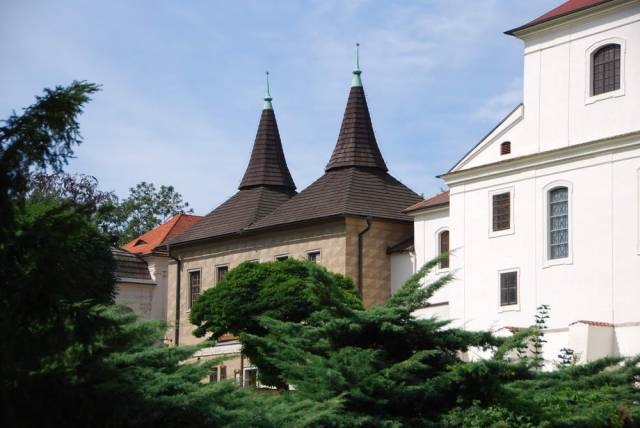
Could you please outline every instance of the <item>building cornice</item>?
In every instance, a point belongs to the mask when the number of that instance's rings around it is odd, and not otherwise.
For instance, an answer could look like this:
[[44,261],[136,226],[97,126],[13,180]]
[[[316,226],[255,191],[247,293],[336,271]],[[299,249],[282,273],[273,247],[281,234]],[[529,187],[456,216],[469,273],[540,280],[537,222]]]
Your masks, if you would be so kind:
[[544,167],[573,161],[581,158],[588,157],[615,150],[628,149],[640,146],[640,131],[633,132],[561,148],[523,156],[466,169],[439,175],[449,186],[461,184],[474,180],[483,179],[505,174],[510,174],[533,168]]

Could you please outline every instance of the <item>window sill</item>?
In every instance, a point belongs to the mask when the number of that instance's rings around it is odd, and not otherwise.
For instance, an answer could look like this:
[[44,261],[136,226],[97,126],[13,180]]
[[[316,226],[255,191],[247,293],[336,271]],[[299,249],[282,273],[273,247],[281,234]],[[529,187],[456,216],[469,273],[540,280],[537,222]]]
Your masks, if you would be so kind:
[[513,226],[512,228],[498,231],[490,231],[489,234],[489,238],[494,238],[511,235],[515,234],[515,229]]
[[585,101],[585,105],[593,104],[607,99],[620,97],[625,95],[624,89],[617,89],[619,90],[612,91],[597,95],[593,96],[587,96]]
[[568,258],[554,259],[546,259],[543,264],[542,268],[544,269],[549,268],[556,266],[571,265],[573,264],[573,258],[571,257],[566,257]]
[[518,304],[510,305],[500,306],[498,310],[499,313],[510,312],[519,312],[521,308],[519,302]]

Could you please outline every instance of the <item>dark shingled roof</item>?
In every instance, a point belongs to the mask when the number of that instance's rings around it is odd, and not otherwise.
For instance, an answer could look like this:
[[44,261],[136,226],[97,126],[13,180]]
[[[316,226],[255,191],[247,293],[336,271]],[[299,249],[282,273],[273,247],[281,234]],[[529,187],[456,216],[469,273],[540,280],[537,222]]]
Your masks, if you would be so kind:
[[410,217],[402,212],[405,207],[419,201],[421,197],[386,172],[375,169],[359,168],[353,167],[328,171],[321,177],[300,193],[279,207],[271,214],[251,226],[248,230],[253,230],[287,224],[303,222],[317,219],[350,215],[365,216],[404,221],[411,221]]
[[351,87],[337,143],[330,160],[326,167],[326,171],[338,168],[355,166],[377,168],[384,171],[388,170],[377,144],[372,125],[364,91],[362,86]]
[[325,174],[300,193],[279,207],[271,214],[250,226],[248,231],[347,215],[367,216],[400,221],[413,221],[403,210],[408,206],[417,203],[422,198],[386,172],[387,168],[379,149],[374,135],[363,86],[352,86],[350,92],[338,140]]
[[239,187],[240,190],[258,186],[280,186],[292,190],[296,189],[294,182],[288,169],[283,150],[276,120],[273,109],[264,109],[263,108],[249,164]]
[[168,244],[175,244],[198,240],[214,238],[232,235],[240,233],[253,223],[267,215],[296,194],[294,183],[286,163],[275,116],[273,109],[265,107],[262,112],[249,164],[239,187],[239,191],[184,233],[170,240]]
[[423,210],[439,207],[449,206],[450,192],[446,191],[432,197],[419,202],[405,209],[404,212],[407,213]]
[[127,282],[137,282],[154,284],[149,272],[147,263],[140,257],[127,251],[112,246],[111,251],[116,263],[116,270],[115,274],[118,281]]
[[183,242],[237,234],[241,232],[253,223],[267,215],[291,198],[295,191],[286,189],[261,186],[238,191],[237,193],[215,209],[183,234],[172,240],[168,243],[175,244]]

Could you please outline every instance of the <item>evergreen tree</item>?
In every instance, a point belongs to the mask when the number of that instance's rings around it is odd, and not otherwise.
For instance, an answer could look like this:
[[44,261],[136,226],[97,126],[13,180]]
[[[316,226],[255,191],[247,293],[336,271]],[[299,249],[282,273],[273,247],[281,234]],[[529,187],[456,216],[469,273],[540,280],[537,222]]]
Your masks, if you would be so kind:
[[[210,332],[213,340],[228,332],[243,338],[245,333],[256,335],[264,335],[268,330],[258,321],[262,315],[273,319],[296,323],[304,321],[315,312],[323,310],[335,315],[343,313],[353,308],[362,308],[361,301],[351,280],[341,275],[328,272],[325,268],[310,262],[289,259],[289,260],[264,263],[243,263],[226,274],[221,282],[201,295],[191,310],[190,319],[197,327],[193,334],[200,337]],[[256,347],[253,342],[246,342],[242,350],[259,370],[262,383],[285,388],[287,384],[281,380],[279,371],[265,357],[271,352],[263,345]]]

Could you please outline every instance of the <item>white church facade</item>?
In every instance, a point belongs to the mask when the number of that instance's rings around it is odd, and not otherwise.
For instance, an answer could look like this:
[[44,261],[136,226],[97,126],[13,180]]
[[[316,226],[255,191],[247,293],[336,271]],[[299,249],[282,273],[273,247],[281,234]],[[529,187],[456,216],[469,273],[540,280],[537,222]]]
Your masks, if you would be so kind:
[[419,267],[445,249],[452,252],[436,273],[453,272],[456,279],[436,294],[425,314],[451,319],[454,326],[470,329],[512,330],[532,324],[537,306],[550,305],[550,318],[547,323],[545,358],[550,365],[563,348],[572,349],[582,362],[608,355],[632,355],[640,353],[640,0],[571,0],[528,24],[507,32],[524,42],[523,103],[515,109],[441,178],[450,190],[413,206],[406,211],[414,217],[414,267]]

